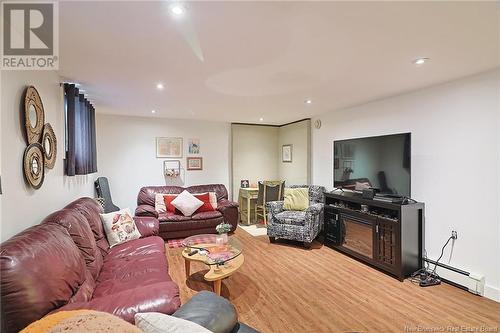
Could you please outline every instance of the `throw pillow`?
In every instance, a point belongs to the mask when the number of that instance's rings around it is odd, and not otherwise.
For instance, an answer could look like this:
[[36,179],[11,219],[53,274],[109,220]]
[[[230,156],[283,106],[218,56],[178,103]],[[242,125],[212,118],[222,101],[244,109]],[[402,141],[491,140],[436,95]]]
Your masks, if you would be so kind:
[[119,244],[121,244],[134,239],[139,239],[141,236],[132,217],[131,210],[127,208],[119,211],[106,214],[100,214],[101,220],[109,243],[111,248]]
[[209,330],[196,323],[183,319],[160,313],[149,312],[151,313],[139,313],[135,314],[135,325],[145,333],[187,333],[185,332],[194,333],[212,333]]
[[[171,212],[174,213],[175,211],[175,207],[174,207],[169,203],[179,194],[171,194],[157,193],[159,194],[155,194],[155,210],[159,213]],[[164,199],[168,199],[167,201]]]
[[210,197],[209,193],[205,193],[203,194],[193,194],[195,197],[203,202],[203,205],[199,208],[196,211],[196,213],[206,212],[213,211],[215,210],[212,205],[210,201]]
[[190,216],[199,208],[203,205],[202,201],[198,199],[186,190],[185,190],[180,194],[171,202],[173,206],[179,210],[184,216]]
[[285,188],[284,193],[284,202],[283,209],[286,210],[297,211],[301,211],[306,210],[309,206],[309,188]]

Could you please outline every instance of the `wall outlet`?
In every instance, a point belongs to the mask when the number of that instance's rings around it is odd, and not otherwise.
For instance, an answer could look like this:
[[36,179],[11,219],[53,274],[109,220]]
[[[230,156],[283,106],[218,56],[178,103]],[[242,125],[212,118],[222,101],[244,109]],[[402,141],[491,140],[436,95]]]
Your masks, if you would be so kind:
[[458,237],[457,231],[454,231],[454,229],[451,233],[451,235],[452,239],[456,240]]

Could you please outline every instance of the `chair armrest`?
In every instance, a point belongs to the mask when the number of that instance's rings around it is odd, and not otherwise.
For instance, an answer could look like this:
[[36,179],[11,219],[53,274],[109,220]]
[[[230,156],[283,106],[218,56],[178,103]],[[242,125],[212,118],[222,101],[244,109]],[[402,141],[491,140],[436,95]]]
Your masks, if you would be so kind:
[[134,221],[140,234],[141,234],[141,238],[143,238],[151,236],[155,236],[159,235],[159,223],[158,219],[154,217],[142,216],[135,216]]
[[311,205],[307,208],[306,213],[316,214],[320,214],[321,212],[324,208],[324,204],[322,203],[316,203]]
[[230,332],[237,324],[237,315],[235,307],[226,299],[212,292],[206,291],[201,291],[195,295],[186,303],[179,308],[173,315],[175,317],[184,319],[198,324],[215,333],[223,333]]
[[153,206],[144,204],[142,205],[140,205],[136,208],[135,213],[136,216],[148,216],[158,218],[158,213],[154,208]]
[[266,207],[269,213],[270,213],[273,215],[277,214],[283,211],[284,201],[271,201],[266,203]]
[[224,222],[228,223],[232,225],[231,231],[234,232],[236,229],[238,224],[239,218],[239,204],[235,202],[227,200],[228,199],[223,199],[219,201],[218,202],[217,210],[221,213],[222,213],[224,220]]

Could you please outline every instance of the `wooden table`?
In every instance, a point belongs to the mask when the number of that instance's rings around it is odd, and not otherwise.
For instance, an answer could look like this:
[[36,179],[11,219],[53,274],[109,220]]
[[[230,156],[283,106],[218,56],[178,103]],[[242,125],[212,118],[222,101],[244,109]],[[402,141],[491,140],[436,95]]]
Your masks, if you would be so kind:
[[[213,287],[214,291],[217,295],[221,295],[221,285],[222,279],[229,277],[231,275],[241,267],[244,261],[244,257],[243,252],[236,257],[224,263],[225,264],[220,266],[216,265],[208,265],[210,269],[204,276],[204,279],[207,281],[213,282]],[[187,255],[193,250],[190,248],[185,248],[182,253],[185,263],[186,279],[188,279],[190,275],[190,265],[191,261],[199,261],[205,263],[206,257],[201,255],[197,253],[191,256]],[[199,245],[203,247],[203,244]]]
[[[242,223],[245,215],[246,224],[249,225],[251,224],[251,214],[252,216],[251,201],[253,200],[257,200],[258,194],[258,188],[240,188],[239,193],[239,197],[238,199],[239,201],[241,220]],[[255,218],[256,220],[256,215]]]

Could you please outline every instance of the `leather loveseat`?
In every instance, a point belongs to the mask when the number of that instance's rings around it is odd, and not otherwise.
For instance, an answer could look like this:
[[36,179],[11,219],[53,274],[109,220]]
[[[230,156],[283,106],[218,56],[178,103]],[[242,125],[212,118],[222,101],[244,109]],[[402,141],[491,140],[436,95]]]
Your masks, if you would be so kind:
[[0,245],[0,295],[2,332],[17,332],[32,322],[52,312],[85,308],[114,314],[132,323],[136,312],[159,312],[171,315],[180,307],[179,288],[169,276],[164,242],[158,235],[158,221],[154,218],[143,217],[134,219],[142,237],[114,247],[110,249],[100,219],[101,208],[94,199],[81,198],[45,218],[41,223],[23,231]]
[[[137,200],[136,216],[147,217],[153,217],[159,219],[159,235],[164,239],[180,238],[198,234],[209,233],[216,233],[215,227],[223,221],[232,225],[232,232],[236,229],[239,217],[238,204],[228,200],[228,195],[226,187],[221,184],[210,184],[206,185],[198,185],[185,188],[177,186],[149,186],[141,188]],[[155,209],[155,198],[156,194],[179,194],[185,190],[194,194],[198,193],[215,192],[217,199],[217,210],[209,212],[196,213],[192,216],[185,216],[168,212],[159,214]]]

